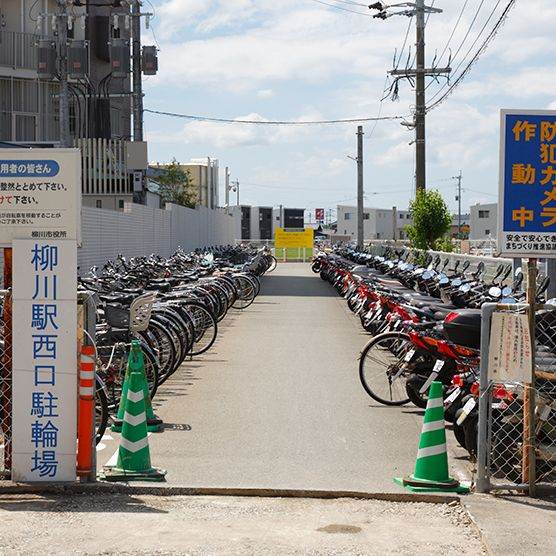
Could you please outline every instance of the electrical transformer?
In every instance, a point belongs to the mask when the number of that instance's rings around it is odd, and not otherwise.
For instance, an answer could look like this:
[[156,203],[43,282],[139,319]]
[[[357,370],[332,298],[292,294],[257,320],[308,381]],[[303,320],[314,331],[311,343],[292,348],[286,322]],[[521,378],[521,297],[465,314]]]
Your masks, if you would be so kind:
[[126,77],[130,74],[130,54],[129,41],[126,39],[112,38],[110,42],[110,60],[112,76],[117,78]]
[[142,71],[144,75],[156,75],[158,68],[157,48],[154,46],[143,46],[142,51]]
[[39,39],[37,45],[37,71],[39,78],[52,79],[56,76],[57,72],[56,62],[57,60],[57,54],[56,43],[51,39]]
[[85,78],[89,73],[89,54],[88,41],[76,40],[70,40],[68,47],[68,73],[71,78]]

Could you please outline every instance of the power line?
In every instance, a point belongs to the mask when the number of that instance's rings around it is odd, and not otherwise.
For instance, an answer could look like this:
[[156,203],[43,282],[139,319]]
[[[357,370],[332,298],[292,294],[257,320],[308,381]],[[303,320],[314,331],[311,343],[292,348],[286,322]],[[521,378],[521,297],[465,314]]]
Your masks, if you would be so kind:
[[[510,0],[497,22],[481,46],[470,61],[466,67],[449,88],[442,96],[427,108],[427,112],[435,108],[443,102],[455,89],[463,80],[469,72],[476,61],[477,61],[487,48],[490,43],[495,37],[507,18],[510,10],[514,7],[516,0]],[[434,100],[438,93],[430,100]]]
[[144,112],[153,114],[197,121],[201,121],[221,123],[238,124],[268,125],[275,126],[291,126],[314,125],[344,124],[349,123],[356,123],[376,121],[383,121],[404,119],[404,116],[388,116],[361,118],[352,118],[329,120],[298,121],[262,120],[231,119],[194,115],[189,115],[155,110],[145,109]]
[[[455,24],[438,60],[439,61],[436,62],[439,66],[446,53],[457,29],[468,4],[469,0],[465,0],[465,1],[457,19]],[[434,83],[434,79],[426,86],[425,91]]]
[[360,15],[367,17],[372,17],[372,14],[368,13],[363,13],[359,11],[343,7],[320,0],[310,0],[310,1],[340,10]]

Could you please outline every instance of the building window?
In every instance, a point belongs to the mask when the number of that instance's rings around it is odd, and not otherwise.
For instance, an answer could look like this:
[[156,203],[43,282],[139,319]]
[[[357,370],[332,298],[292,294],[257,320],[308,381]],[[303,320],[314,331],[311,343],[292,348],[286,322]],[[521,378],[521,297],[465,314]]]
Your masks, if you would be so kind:
[[124,205],[125,201],[122,199],[121,198],[118,202],[118,207],[121,211],[122,210],[124,209]]
[[478,217],[484,219],[489,218],[490,216],[490,211],[488,210],[479,210],[479,212]]
[[488,230],[485,230],[485,235],[490,235],[491,232],[490,229],[486,229]]
[[345,213],[344,215],[344,219],[346,220],[350,220],[351,218],[351,213]]
[[401,219],[405,218],[404,217],[404,216],[401,212],[399,215],[400,220]]
[[370,218],[370,214],[368,213],[364,213],[363,218],[365,220],[369,220]]
[[96,208],[102,208],[102,200],[98,199],[96,201]]
[[380,233],[377,233],[376,236],[377,239],[380,239]]

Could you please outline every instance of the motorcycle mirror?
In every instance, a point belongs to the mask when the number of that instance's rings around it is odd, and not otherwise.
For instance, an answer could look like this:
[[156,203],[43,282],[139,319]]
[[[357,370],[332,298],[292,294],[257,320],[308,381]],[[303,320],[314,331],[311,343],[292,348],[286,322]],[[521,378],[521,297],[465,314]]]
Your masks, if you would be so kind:
[[462,271],[464,272],[468,269],[470,265],[470,261],[469,260],[465,260],[462,266]]
[[522,274],[522,267],[520,266],[515,269],[514,276],[516,277],[520,274]]
[[498,298],[502,295],[502,291],[499,287],[495,286],[494,286],[490,288],[488,292],[489,296],[496,298]]

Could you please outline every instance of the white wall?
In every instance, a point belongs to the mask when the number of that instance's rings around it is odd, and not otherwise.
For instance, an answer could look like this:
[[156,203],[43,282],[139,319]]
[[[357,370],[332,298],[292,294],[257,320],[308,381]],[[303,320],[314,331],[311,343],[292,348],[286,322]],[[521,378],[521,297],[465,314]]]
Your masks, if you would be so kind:
[[[387,239],[394,239],[394,213],[392,209],[380,209],[364,207],[364,213],[370,216],[364,220],[364,240]],[[337,234],[349,236],[355,241],[357,232],[357,207],[353,206],[337,205]],[[409,225],[412,221],[408,217],[410,213],[406,210],[398,210],[396,213],[396,239],[403,239],[401,236],[405,226]],[[346,213],[349,214],[349,220],[345,218]],[[403,214],[403,218],[399,217]]]
[[241,235],[240,217],[227,215],[223,210],[212,210],[205,207],[190,209],[175,205],[168,205],[166,210],[158,209],[135,204],[128,204],[123,212],[82,207],[82,246],[78,251],[78,264],[82,273],[86,272],[91,266],[104,264],[106,260],[114,258],[120,253],[127,257],[138,256],[147,256],[153,253],[166,257],[171,255],[180,245],[187,252],[205,246],[231,244]]
[[491,203],[487,204],[477,204],[470,207],[470,240],[485,239],[490,237],[495,238],[497,237],[497,203]]

